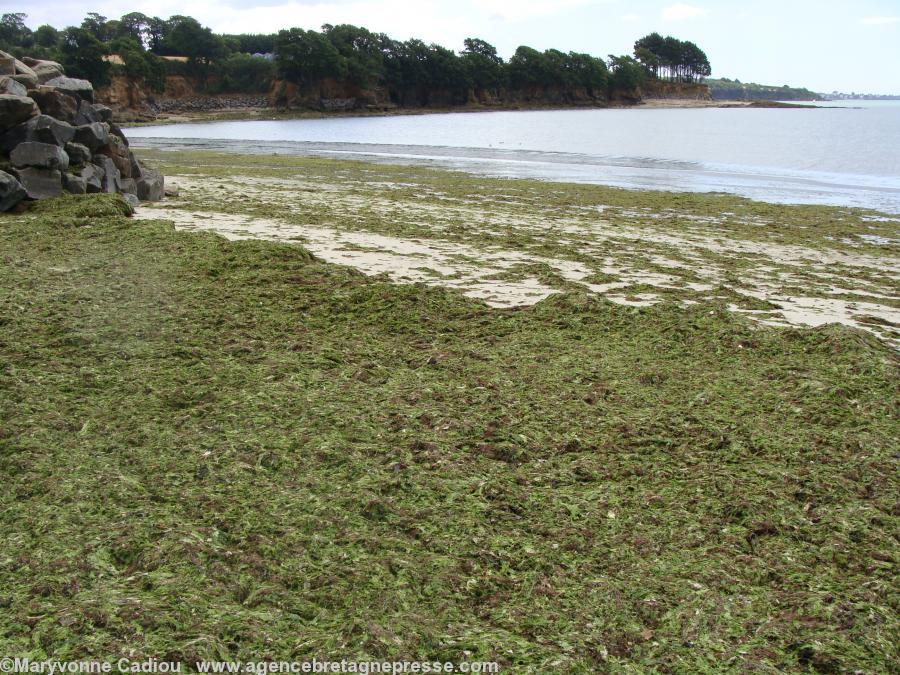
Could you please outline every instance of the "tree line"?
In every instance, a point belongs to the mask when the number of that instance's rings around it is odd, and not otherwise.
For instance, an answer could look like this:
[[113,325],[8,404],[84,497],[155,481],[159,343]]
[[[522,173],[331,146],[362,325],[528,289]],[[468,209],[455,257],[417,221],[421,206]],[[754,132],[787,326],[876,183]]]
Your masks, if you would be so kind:
[[[89,78],[97,87],[108,83],[111,75],[120,72],[144,79],[152,89],[163,90],[166,74],[190,75],[205,91],[266,92],[276,77],[306,87],[326,80],[345,81],[364,89],[383,87],[399,105],[426,105],[436,91],[449,103],[465,103],[473,90],[497,94],[505,91],[528,92],[581,92],[594,99],[604,99],[613,94],[635,92],[647,79],[660,78],[694,81],[709,75],[709,62],[696,45],[652,34],[636,42],[634,54],[600,58],[589,54],[520,46],[507,61],[498,55],[496,48],[480,38],[467,38],[459,52],[417,39],[402,41],[352,25],[324,25],[320,31],[292,28],[269,34],[217,35],[190,16],[177,15],[164,19],[133,12],[113,20],[96,13],[88,13],[81,25],[58,30],[46,24],[32,31],[25,24],[26,14],[5,14],[0,17],[0,50],[60,61],[71,76]],[[103,57],[113,54],[120,56],[123,63],[111,63]],[[166,61],[165,56],[187,57],[185,62]]]
[[635,57],[652,76],[671,81],[690,82],[701,81],[711,74],[711,66],[705,53],[693,42],[679,40],[671,36],[664,37],[658,33],[654,32],[638,40],[634,46]]
[[465,38],[463,49],[458,53],[437,44],[429,44],[417,39],[401,41],[351,25],[325,25],[321,32],[296,28],[281,31],[274,36],[275,63],[280,77],[302,85],[310,85],[323,79],[346,80],[365,89],[384,85],[403,104],[427,104],[428,92],[441,91],[455,103],[465,103],[472,88],[495,93],[505,89],[522,90],[556,88],[562,90],[582,89],[592,96],[605,97],[611,83],[617,83],[615,68],[612,74],[604,60],[586,54],[549,49],[541,52],[526,46],[520,46],[507,62],[499,56],[495,47],[483,40],[475,38]]
[[707,79],[706,82],[709,87],[711,96],[718,100],[757,100],[780,101],[814,101],[823,100],[820,95],[806,88],[791,87],[787,85],[776,86],[753,83],[743,83],[739,80],[733,80],[726,78],[720,79]]

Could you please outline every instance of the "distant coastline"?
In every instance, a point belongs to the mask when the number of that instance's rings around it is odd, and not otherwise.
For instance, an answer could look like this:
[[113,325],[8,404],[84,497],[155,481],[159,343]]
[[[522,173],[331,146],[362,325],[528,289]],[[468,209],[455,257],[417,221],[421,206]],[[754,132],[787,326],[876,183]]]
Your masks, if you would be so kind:
[[838,92],[833,92],[830,94],[823,94],[826,101],[900,101],[900,94],[894,95],[864,94],[846,94]]

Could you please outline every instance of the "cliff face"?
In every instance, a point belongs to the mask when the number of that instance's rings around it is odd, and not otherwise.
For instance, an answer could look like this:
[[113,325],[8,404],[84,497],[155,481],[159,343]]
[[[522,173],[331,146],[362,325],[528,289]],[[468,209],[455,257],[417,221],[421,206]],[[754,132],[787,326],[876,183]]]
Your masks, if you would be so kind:
[[384,88],[365,89],[349,82],[327,79],[313,86],[303,87],[291,82],[280,80],[274,80],[268,97],[268,105],[272,107],[310,109],[329,111],[343,111],[359,109],[386,109],[394,106]]
[[[97,99],[112,109],[116,120],[122,122],[155,120],[160,113],[177,112],[204,112],[218,110],[240,108],[261,108],[267,105],[266,97],[237,94],[212,96],[199,93],[197,87],[191,79],[183,76],[173,75],[166,78],[165,88],[163,92],[157,93],[150,90],[142,79],[137,79],[122,75],[113,76],[110,85],[97,89]],[[211,79],[209,84],[216,84]]]
[[655,99],[679,99],[702,100],[713,100],[707,84],[668,82],[660,80],[646,82],[642,87],[640,93],[642,98]]
[[[149,91],[143,81],[120,75],[113,77],[111,84],[98,90],[97,98],[115,111],[117,119],[128,121],[154,118],[160,112],[199,112],[229,109],[265,107],[333,112],[364,111],[383,111],[398,108],[447,108],[459,106],[520,106],[531,107],[554,106],[605,106],[608,102],[606,92],[591,91],[585,88],[537,87],[518,89],[474,89],[462,94],[440,89],[416,89],[390,90],[386,87],[361,87],[350,82],[328,79],[307,87],[283,80],[273,80],[268,96],[237,94],[206,95],[189,77],[175,75],[167,76],[165,90],[158,94]],[[611,100],[636,103],[643,98],[658,98],[712,100],[707,85],[663,82],[650,82],[637,92],[614,92]],[[207,85],[216,85],[211,79]]]
[[522,89],[501,89],[498,93],[498,103],[503,104],[563,105],[570,106],[587,106],[602,105],[606,103],[606,98],[604,94],[599,94],[582,87],[563,88],[559,87],[535,87]]
[[361,88],[343,81],[328,80],[306,88],[290,82],[275,80],[268,99],[269,106],[293,109],[308,109],[329,111],[370,110],[385,110],[399,107],[408,108],[443,108],[468,105],[498,106],[507,105],[575,105],[591,106],[605,103],[605,97],[583,88],[568,88],[538,87],[514,90],[502,88],[494,90],[474,89],[462,94],[442,89],[419,89],[413,88],[389,91],[386,87]]
[[195,87],[188,78],[181,76],[167,76],[164,92],[158,94],[151,91],[142,78],[135,78],[125,75],[113,75],[109,85],[96,89],[96,95],[97,99],[120,114],[143,114],[153,116],[159,111],[158,101],[172,99],[186,99],[197,95]]
[[166,77],[165,89],[161,97],[168,99],[181,99],[199,95],[196,88],[190,79],[184,76],[176,75],[170,75]]
[[112,75],[110,85],[97,88],[96,97],[106,105],[118,105],[138,109],[154,101],[158,98],[184,98],[196,95],[195,87],[187,77],[174,75],[167,76],[165,90],[161,93],[153,93],[142,78],[136,78],[126,75]]
[[151,98],[142,80],[119,75],[111,77],[110,85],[96,89],[96,97],[99,101],[115,110],[126,109],[137,111],[148,110]]

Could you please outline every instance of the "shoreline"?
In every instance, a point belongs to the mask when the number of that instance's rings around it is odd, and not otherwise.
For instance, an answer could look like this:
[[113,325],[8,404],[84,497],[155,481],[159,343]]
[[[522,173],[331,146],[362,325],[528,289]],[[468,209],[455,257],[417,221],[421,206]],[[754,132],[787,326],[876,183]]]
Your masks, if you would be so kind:
[[263,107],[225,108],[219,110],[160,113],[156,120],[150,121],[120,122],[122,128],[219,121],[276,121],[280,120],[407,116],[458,113],[521,112],[544,111],[647,109],[672,109],[715,108],[730,109],[751,108],[796,109],[827,108],[806,102],[788,103],[764,101],[678,99],[645,99],[637,103],[614,102],[606,105],[539,105],[465,106],[422,108],[400,108],[385,110],[320,111]]
[[[666,158],[655,160],[625,155],[611,157],[527,149],[503,142],[486,147],[471,147],[385,144],[381,139],[334,141],[316,139],[265,139],[266,133],[247,133],[248,138],[238,138],[242,130],[226,129],[195,134],[191,127],[185,126],[167,135],[167,125],[162,125],[142,137],[136,129],[131,135],[132,147],[146,151],[205,152],[234,156],[238,162],[243,155],[349,159],[380,165],[388,164],[438,168],[490,179],[531,179],[551,183],[571,183],[612,187],[636,191],[658,191],[663,193],[726,194],[774,205],[823,206],[871,211],[890,218],[900,218],[900,202],[893,198],[893,188],[890,182],[875,186],[860,176],[846,174],[838,181],[835,174],[797,174],[785,167],[735,167],[700,160],[680,170],[677,179],[668,185],[650,184],[670,160]],[[836,185],[840,192],[810,191],[807,187],[809,180],[819,181],[819,185]],[[394,126],[403,126],[398,120]]]

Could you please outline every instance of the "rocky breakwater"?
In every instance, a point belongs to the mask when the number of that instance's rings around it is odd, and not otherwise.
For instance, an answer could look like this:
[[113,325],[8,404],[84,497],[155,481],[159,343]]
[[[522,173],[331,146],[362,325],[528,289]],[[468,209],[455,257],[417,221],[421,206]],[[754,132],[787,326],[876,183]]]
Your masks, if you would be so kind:
[[149,106],[162,113],[207,112],[226,110],[267,108],[267,101],[266,96],[232,95],[230,96],[194,96],[177,99],[163,99]]
[[23,201],[56,197],[65,192],[76,194],[93,193],[119,193],[135,207],[140,201],[157,201],[164,196],[164,180],[161,174],[138,161],[130,150],[128,141],[117,125],[112,122],[112,111],[106,106],[95,104],[93,87],[89,81],[66,77],[61,66],[55,62],[27,59],[20,61],[0,51],[0,211],[8,211]]

